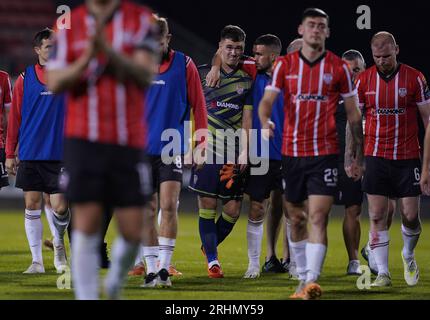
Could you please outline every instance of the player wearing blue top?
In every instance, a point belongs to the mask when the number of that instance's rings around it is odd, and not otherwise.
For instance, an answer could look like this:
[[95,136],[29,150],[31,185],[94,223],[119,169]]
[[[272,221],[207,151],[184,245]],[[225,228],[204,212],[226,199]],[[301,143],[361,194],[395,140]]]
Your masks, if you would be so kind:
[[[64,95],[55,95],[46,88],[44,78],[44,67],[47,62],[52,45],[52,30],[46,29],[36,34],[34,41],[34,48],[38,56],[38,63],[26,68],[25,73],[20,76],[15,85],[11,111],[9,115],[9,124],[6,145],[7,154],[6,167],[9,174],[17,175],[16,186],[24,190],[25,204],[25,228],[32,256],[32,265],[23,273],[45,273],[42,255],[42,223],[40,218],[43,192],[49,194],[53,210],[54,232],[54,266],[60,274],[67,265],[64,243],[64,234],[70,219],[68,208],[59,184],[60,175],[63,170],[63,137],[64,115]],[[17,157],[20,162],[17,171]]]
[[[154,193],[146,215],[143,252],[147,268],[147,274],[143,287],[164,286],[171,286],[169,274],[179,273],[171,266],[171,260],[176,242],[178,205],[183,173],[183,157],[189,150],[188,140],[186,134],[191,129],[186,127],[186,121],[189,121],[192,113],[196,129],[207,129],[205,102],[198,71],[192,59],[179,51],[175,51],[169,47],[171,37],[167,20],[163,18],[157,17],[157,22],[161,35],[160,45],[162,52],[162,59],[158,72],[146,94],[146,121],[148,125],[148,141],[146,149],[146,153],[149,157],[152,169],[153,185]],[[170,141],[163,141],[163,134],[168,130],[173,130],[180,135],[180,139]],[[161,218],[157,241],[155,226],[155,213],[158,202],[161,210]],[[159,258],[159,268],[157,264],[157,258]],[[169,146],[173,146],[173,151]]]
[[[268,208],[269,203],[268,199],[271,198],[270,204],[271,210],[271,219],[280,220],[282,217],[282,191],[281,168],[282,127],[284,116],[282,97],[279,97],[275,103],[271,119],[275,124],[276,131],[273,139],[270,139],[267,144],[261,143],[261,125],[258,116],[258,105],[264,93],[265,88],[271,80],[272,65],[280,54],[282,46],[278,37],[269,34],[258,37],[254,43],[254,50],[255,66],[258,72],[256,76],[252,92],[253,110],[253,123],[252,128],[258,130],[256,139],[251,138],[250,145],[250,155],[260,157],[269,162],[269,170],[267,174],[263,175],[250,175],[244,192],[249,195],[251,202],[250,210],[248,215],[247,236],[249,265],[244,277],[247,278],[255,278],[259,276],[260,272],[260,266],[261,244],[263,236],[263,224],[264,216]],[[282,271],[281,265],[275,254],[273,248],[268,246],[267,261],[271,261],[276,260],[278,273]],[[251,163],[256,163],[256,161],[251,161]],[[275,243],[272,238],[271,243]],[[274,236],[276,232],[271,233]]]

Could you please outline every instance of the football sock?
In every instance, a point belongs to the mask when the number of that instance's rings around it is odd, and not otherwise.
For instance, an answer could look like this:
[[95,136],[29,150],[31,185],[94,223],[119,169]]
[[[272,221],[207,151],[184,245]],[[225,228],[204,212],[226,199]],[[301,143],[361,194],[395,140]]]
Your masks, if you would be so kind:
[[261,253],[261,244],[263,236],[263,220],[256,221],[248,220],[247,229],[248,256],[249,260],[249,265],[259,267],[261,262],[259,261]]
[[387,230],[383,231],[369,232],[370,248],[378,268],[378,274],[389,274],[388,267],[389,240],[389,234]]
[[306,271],[307,273],[306,278],[306,282],[315,282],[318,280],[324,261],[327,249],[327,246],[319,243],[312,243],[308,242],[306,245]]
[[100,234],[98,233],[90,235],[87,235],[78,230],[73,230],[73,236],[72,257],[71,261],[72,269],[72,277],[76,300],[95,300],[99,298],[99,280],[100,252],[99,248],[100,238]]
[[160,237],[158,238],[159,244],[159,257],[160,263],[159,270],[164,269],[168,270],[171,263],[171,260],[175,246],[175,244],[176,240],[170,238]]
[[217,230],[215,222],[216,211],[213,209],[199,209],[199,231],[201,240],[206,256],[208,263],[213,262],[211,261],[217,260]]
[[109,271],[107,275],[105,284],[109,289],[115,291],[120,289],[123,284],[128,271],[131,268],[136,255],[139,249],[139,243],[134,243],[126,241],[121,235],[115,241],[112,248],[112,260],[111,265]]
[[308,241],[309,240],[305,239],[297,242],[290,241],[291,252],[291,255],[289,256],[293,256],[295,261],[296,261],[296,272],[297,270],[299,280],[301,280],[305,281],[306,279],[306,245]]
[[143,263],[144,259],[144,246],[142,245],[140,245],[135,259],[134,265],[139,265],[137,264]]
[[55,234],[55,226],[53,220],[53,212],[52,208],[46,205],[45,204],[44,209],[48,223],[52,238]]
[[144,246],[144,256],[147,270],[146,271],[147,274],[153,273],[157,273],[158,271],[157,265],[158,261],[159,250],[159,246]]
[[290,243],[292,242],[291,237],[291,227],[290,223],[287,222],[285,226],[286,228],[287,237],[289,249],[289,254],[290,262],[291,264],[295,264],[295,260],[294,255],[291,254],[291,247]]
[[43,265],[42,250],[42,238],[43,226],[41,220],[41,210],[29,210],[25,209],[25,229],[30,249],[32,256],[32,261]]
[[226,237],[230,234],[238,218],[233,218],[226,214],[226,213],[222,212],[221,216],[218,219],[216,223],[217,237],[217,246],[223,242]]
[[56,246],[63,245],[64,241],[64,235],[69,223],[70,219],[70,212],[68,209],[65,214],[61,215],[60,215],[53,210],[52,209],[53,217],[52,215],[55,228],[54,231],[54,246]]
[[408,261],[414,258],[414,250],[416,246],[420,236],[421,230],[421,225],[419,225],[416,229],[412,229],[408,228],[402,224],[401,228],[403,241],[404,244],[402,252],[405,259]]

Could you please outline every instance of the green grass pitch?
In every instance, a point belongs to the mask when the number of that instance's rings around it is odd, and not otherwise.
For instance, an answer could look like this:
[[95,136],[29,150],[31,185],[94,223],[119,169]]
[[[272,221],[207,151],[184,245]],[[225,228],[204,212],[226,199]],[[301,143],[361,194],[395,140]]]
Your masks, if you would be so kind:
[[[125,299],[243,299],[287,299],[294,289],[297,282],[288,278],[286,274],[264,275],[257,279],[242,279],[247,266],[246,219],[243,214],[232,233],[219,248],[219,256],[225,275],[225,279],[209,279],[206,272],[205,261],[200,251],[200,242],[198,232],[198,220],[196,215],[180,213],[178,241],[173,259],[174,263],[184,276],[173,278],[173,287],[169,289],[144,289],[139,287],[143,280],[139,277],[129,277],[124,293]],[[332,219],[329,224],[329,246],[322,275],[319,281],[323,290],[322,299],[430,299],[430,234],[426,231],[430,230],[430,222],[424,221],[423,230],[416,253],[421,276],[419,283],[416,287],[408,287],[403,278],[403,268],[400,255],[402,244],[399,221],[395,220],[391,229],[390,253],[389,258],[393,287],[384,289],[359,290],[356,285],[357,276],[345,276],[347,260],[341,229],[341,219]],[[21,273],[30,265],[31,258],[24,230],[24,218],[21,212],[0,212],[0,299],[73,299],[73,292],[69,289],[57,289],[58,276],[53,266],[53,253],[47,249],[43,250],[46,275],[25,275]],[[366,242],[368,231],[367,217],[363,215],[361,247]],[[109,248],[115,235],[115,225],[112,223],[108,235]],[[49,230],[44,216],[44,238],[49,236]],[[263,243],[262,261],[264,259],[265,243]],[[278,253],[282,247],[278,246]],[[363,265],[365,260],[361,259]]]

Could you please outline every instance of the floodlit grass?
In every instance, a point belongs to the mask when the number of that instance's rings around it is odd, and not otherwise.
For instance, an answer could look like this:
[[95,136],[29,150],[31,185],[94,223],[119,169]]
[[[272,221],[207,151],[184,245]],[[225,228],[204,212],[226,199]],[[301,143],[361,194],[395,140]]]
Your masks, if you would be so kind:
[[[247,266],[246,220],[244,216],[239,220],[232,233],[219,248],[219,256],[225,275],[225,279],[209,279],[206,272],[205,261],[200,251],[200,241],[198,233],[198,215],[180,213],[179,233],[173,261],[179,271],[183,272],[183,276],[173,278],[173,287],[169,289],[144,289],[139,286],[144,280],[140,277],[130,277],[124,292],[124,298],[129,299],[250,299],[287,299],[294,289],[297,282],[289,279],[286,274],[264,275],[257,279],[242,279]],[[356,286],[357,277],[345,275],[347,262],[347,256],[343,242],[341,220],[334,219],[329,222],[329,246],[320,283],[323,290],[323,299],[430,299],[430,245],[429,222],[424,222],[423,231],[416,251],[416,255],[421,275],[420,283],[415,287],[408,287],[403,278],[403,268],[400,255],[402,244],[399,221],[394,221],[390,234],[390,269],[394,287],[386,289],[359,290]],[[43,252],[46,275],[25,275],[21,273],[31,264],[31,257],[24,230],[24,218],[21,212],[0,212],[0,299],[74,299],[72,290],[56,288],[58,276],[53,266],[53,252],[44,248]],[[363,215],[361,247],[366,242],[368,231],[367,218]],[[107,237],[110,248],[115,234],[115,225],[112,224]],[[44,237],[49,237],[49,229],[44,217]],[[263,243],[263,259],[266,245]],[[278,246],[278,253],[282,247]]]

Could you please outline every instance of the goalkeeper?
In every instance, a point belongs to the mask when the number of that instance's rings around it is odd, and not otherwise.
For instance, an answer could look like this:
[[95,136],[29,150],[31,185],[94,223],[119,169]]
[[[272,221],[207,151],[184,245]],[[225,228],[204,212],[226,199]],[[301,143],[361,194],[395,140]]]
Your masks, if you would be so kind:
[[[239,216],[243,195],[244,183],[243,179],[248,153],[248,140],[249,130],[252,125],[252,106],[247,104],[249,98],[253,80],[251,76],[241,69],[240,60],[243,54],[245,42],[245,34],[242,29],[236,26],[226,26],[221,33],[221,40],[219,46],[219,54],[222,61],[219,87],[213,88],[206,85],[206,76],[210,69],[207,65],[199,67],[199,72],[205,96],[208,119],[208,128],[210,132],[207,147],[207,163],[200,168],[194,166],[191,178],[190,189],[197,193],[198,197],[199,217],[199,228],[202,245],[202,250],[207,260],[208,277],[213,278],[222,278],[223,274],[217,252],[217,247],[231,232]],[[215,223],[218,198],[222,201],[222,214]],[[235,164],[224,165],[231,162]]]

